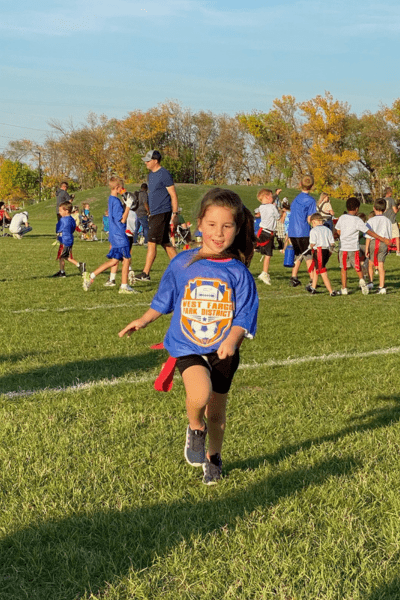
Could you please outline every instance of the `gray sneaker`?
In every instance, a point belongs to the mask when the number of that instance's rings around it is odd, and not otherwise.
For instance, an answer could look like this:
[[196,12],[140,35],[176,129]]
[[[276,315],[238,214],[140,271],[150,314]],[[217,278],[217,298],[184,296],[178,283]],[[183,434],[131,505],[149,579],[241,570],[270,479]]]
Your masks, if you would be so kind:
[[222,462],[221,457],[218,453],[210,457],[210,460],[207,459],[205,463],[202,465],[203,469],[203,483],[206,485],[215,485],[222,477]]
[[108,279],[104,285],[106,287],[115,287],[116,285],[116,281],[114,280]]
[[83,275],[84,272],[86,272],[86,263],[84,262],[80,262],[78,266],[78,268],[81,274]]
[[191,430],[189,425],[187,428],[186,441],[184,451],[185,458],[190,465],[197,467],[201,467],[206,460],[205,447],[205,441],[207,433],[207,426],[205,425],[205,430]]

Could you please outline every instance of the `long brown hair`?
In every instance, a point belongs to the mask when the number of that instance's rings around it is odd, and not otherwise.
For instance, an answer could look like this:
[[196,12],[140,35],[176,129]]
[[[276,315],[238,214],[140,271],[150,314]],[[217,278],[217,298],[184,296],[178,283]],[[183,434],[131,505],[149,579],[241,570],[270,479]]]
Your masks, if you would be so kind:
[[[219,206],[229,208],[232,212],[237,229],[237,233],[232,245],[220,254],[209,256],[206,257],[219,259],[228,258],[236,258],[249,267],[253,255],[256,239],[254,231],[254,219],[251,212],[242,202],[238,194],[229,189],[217,188],[213,188],[206,193],[201,202],[197,218],[200,222],[204,217],[209,206]],[[200,251],[194,260],[199,260],[205,256]]]

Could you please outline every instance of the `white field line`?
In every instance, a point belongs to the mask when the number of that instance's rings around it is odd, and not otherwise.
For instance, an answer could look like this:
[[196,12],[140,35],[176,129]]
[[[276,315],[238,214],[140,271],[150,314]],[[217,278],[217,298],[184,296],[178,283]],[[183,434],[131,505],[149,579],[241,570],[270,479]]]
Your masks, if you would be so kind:
[[103,310],[126,307],[143,306],[150,306],[150,303],[140,303],[136,302],[134,303],[112,304],[96,305],[87,307],[83,306],[77,307],[49,308],[28,308],[20,310],[13,310],[9,313],[16,314],[41,313],[44,312],[59,312],[80,311]]
[[[29,308],[17,310],[11,310],[10,314],[30,314],[48,312],[61,312],[59,313],[68,312],[81,311],[104,310],[127,307],[142,306],[150,306],[150,303],[131,302],[133,303],[112,304],[96,305],[87,307],[83,306],[77,307],[45,308]],[[280,295],[263,296],[259,296],[259,300],[268,300],[294,298],[301,298],[305,299],[311,297],[297,294],[295,295],[288,295],[284,296]]]
[[[345,359],[355,359],[396,354],[400,354],[400,346],[396,347],[386,348],[362,352],[354,352],[326,354],[317,356],[308,356],[278,360],[272,359],[263,363],[240,364],[239,369],[245,370],[258,369],[263,369],[273,367],[284,367],[319,361],[331,361]],[[115,386],[121,384],[133,384],[153,382],[159,371],[153,371],[140,377],[124,377],[109,379],[104,379],[75,384],[70,386],[51,388],[44,388],[33,390],[22,390],[3,393],[0,392],[0,397],[4,397],[8,399],[13,399],[31,396],[40,393],[68,393],[90,389],[96,387],[106,387]]]

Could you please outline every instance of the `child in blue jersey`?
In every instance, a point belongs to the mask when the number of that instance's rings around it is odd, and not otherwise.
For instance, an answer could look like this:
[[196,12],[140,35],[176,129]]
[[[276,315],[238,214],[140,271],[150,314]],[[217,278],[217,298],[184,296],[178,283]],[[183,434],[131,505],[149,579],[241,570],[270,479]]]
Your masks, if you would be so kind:
[[[148,311],[125,327],[119,334],[121,338],[145,327],[163,314],[174,313],[164,341],[164,346],[177,361],[177,366],[182,376],[186,392],[186,406],[189,423],[186,436],[185,457],[189,464],[203,467],[203,482],[208,485],[215,483],[221,478],[222,470],[221,452],[225,428],[227,395],[235,372],[239,363],[239,347],[244,337],[252,338],[256,331],[258,300],[254,279],[246,267],[252,255],[255,241],[253,218],[249,210],[243,205],[239,196],[230,190],[216,188],[209,191],[203,198],[198,217],[198,227],[202,234],[202,246],[179,254],[173,259],[163,275],[159,288]],[[207,433],[209,440],[207,453],[204,447]]]
[[124,198],[125,207],[118,197],[118,194],[124,194],[126,190],[124,189],[122,179],[115,177],[111,177],[109,181],[110,195],[108,200],[109,226],[109,241],[111,245],[110,251],[107,255],[108,261],[99,266],[93,273],[84,275],[83,288],[87,292],[93,283],[97,275],[108,269],[111,270],[110,280],[105,285],[115,285],[115,276],[118,269],[118,263],[122,260],[121,285],[119,291],[122,294],[130,294],[136,291],[128,285],[128,277],[131,258],[129,241],[125,231],[126,227],[126,223],[132,203],[132,194],[128,197]]
[[70,202],[62,202],[59,207],[59,212],[60,218],[56,226],[56,233],[60,240],[60,244],[57,256],[57,260],[59,260],[60,270],[52,276],[55,277],[66,277],[65,268],[65,260],[75,265],[83,275],[86,270],[86,264],[75,260],[72,255],[72,248],[74,241],[74,233],[76,226],[75,220],[71,215],[73,207]]

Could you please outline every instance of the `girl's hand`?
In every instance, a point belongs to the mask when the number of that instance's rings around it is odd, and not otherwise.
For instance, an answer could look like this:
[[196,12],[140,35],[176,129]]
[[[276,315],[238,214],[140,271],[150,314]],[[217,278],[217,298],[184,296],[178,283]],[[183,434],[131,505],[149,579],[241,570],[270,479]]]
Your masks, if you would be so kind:
[[129,338],[135,330],[136,331],[145,328],[149,324],[157,319],[161,316],[161,313],[151,308],[143,314],[140,318],[135,320],[130,323],[122,330],[118,334],[121,338],[126,334]]
[[365,252],[366,257],[370,258],[368,257],[370,257],[370,253],[369,250]]
[[146,327],[148,323],[142,319],[140,318],[138,319],[133,321],[129,324],[122,330],[117,335],[121,338],[126,335],[130,337],[134,331],[137,331]]
[[228,338],[222,342],[217,351],[218,356],[221,360],[234,355],[237,348],[237,344],[233,342],[229,342]]

